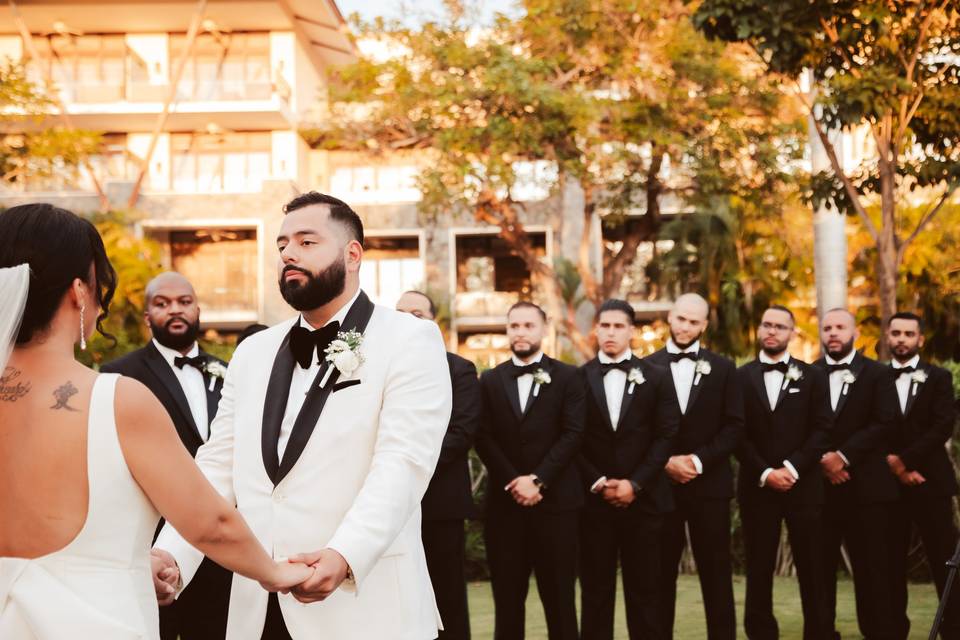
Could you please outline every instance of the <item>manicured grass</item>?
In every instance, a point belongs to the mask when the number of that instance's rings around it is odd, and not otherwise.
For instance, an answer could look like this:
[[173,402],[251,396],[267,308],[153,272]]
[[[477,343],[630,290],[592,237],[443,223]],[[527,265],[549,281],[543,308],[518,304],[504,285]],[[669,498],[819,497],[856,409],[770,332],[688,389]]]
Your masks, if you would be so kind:
[[[699,584],[695,576],[681,576],[678,585],[677,617],[674,637],[683,640],[706,640],[706,632]],[[779,622],[781,639],[801,638],[802,620],[799,596],[796,579],[778,578],[775,584],[775,611]],[[476,582],[468,585],[470,613],[473,637],[479,640],[492,638],[494,616],[492,596],[488,582]],[[932,584],[911,584],[910,589],[910,606],[909,613],[912,623],[911,639],[926,639],[937,607],[936,594]],[[855,615],[852,581],[841,579],[838,589],[838,629],[844,638],[860,638]],[[546,640],[547,634],[535,582],[531,581],[527,602],[527,615],[526,636],[528,640]],[[744,587],[744,577],[735,577],[734,584],[740,638],[745,638],[742,628]],[[616,613],[616,640],[628,640],[622,596],[619,594]]]

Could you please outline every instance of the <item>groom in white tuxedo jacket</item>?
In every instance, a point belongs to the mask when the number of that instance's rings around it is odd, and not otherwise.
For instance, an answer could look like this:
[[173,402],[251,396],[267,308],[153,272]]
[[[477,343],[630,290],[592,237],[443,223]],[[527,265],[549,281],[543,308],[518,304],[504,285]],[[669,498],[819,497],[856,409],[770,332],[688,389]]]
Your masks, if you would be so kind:
[[[435,468],[451,410],[451,388],[444,343],[436,324],[371,303],[358,287],[363,235],[360,219],[344,202],[311,191],[288,203],[278,239],[281,294],[301,315],[248,338],[237,350],[227,372],[219,408],[208,443],[199,449],[196,462],[215,487],[237,507],[268,552],[276,558],[292,557],[315,565],[315,576],[289,594],[269,595],[254,581],[234,575],[226,640],[333,638],[337,640],[425,640],[435,638],[440,623],[422,548],[420,503]],[[203,556],[167,524],[155,546],[171,554],[179,566],[182,585],[188,584]],[[344,335],[352,330],[363,337],[358,347],[356,336]]]

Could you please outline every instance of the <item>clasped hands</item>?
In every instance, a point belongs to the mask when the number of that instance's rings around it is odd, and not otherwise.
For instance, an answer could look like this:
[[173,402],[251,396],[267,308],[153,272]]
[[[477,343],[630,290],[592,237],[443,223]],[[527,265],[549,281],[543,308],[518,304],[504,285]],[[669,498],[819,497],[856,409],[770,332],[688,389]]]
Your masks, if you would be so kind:
[[926,481],[925,477],[918,471],[914,470],[912,471],[908,470],[900,457],[894,454],[887,455],[887,462],[891,471],[902,484],[909,486],[916,486],[922,484]]
[[[322,601],[331,595],[347,578],[350,572],[348,563],[337,551],[328,548],[313,552],[294,555],[287,559],[275,562],[275,566],[269,578],[260,583],[265,590],[273,592],[290,593],[299,601],[305,604]],[[172,555],[161,549],[151,549],[151,565],[157,599],[160,606],[167,606],[174,601],[180,579],[179,567]]]
[[820,462],[822,471],[824,475],[832,485],[840,485],[850,480],[850,473],[845,469],[846,465],[838,452],[831,451],[824,454],[821,458]]

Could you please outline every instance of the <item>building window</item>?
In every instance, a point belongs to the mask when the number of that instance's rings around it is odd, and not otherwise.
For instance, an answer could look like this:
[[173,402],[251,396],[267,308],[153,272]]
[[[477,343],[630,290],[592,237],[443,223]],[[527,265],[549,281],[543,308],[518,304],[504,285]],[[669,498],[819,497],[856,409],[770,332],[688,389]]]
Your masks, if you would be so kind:
[[353,203],[362,204],[402,202],[415,202],[421,200],[421,194],[415,182],[419,173],[417,166],[409,165],[405,166],[367,166],[341,167],[334,170],[330,179],[330,191],[341,198]]
[[[477,318],[484,317],[502,319],[511,305],[521,299],[535,299],[537,287],[536,277],[531,273],[523,259],[514,254],[510,246],[500,237],[492,234],[458,235],[456,241],[456,316]],[[543,231],[528,234],[535,253],[541,258],[546,257],[546,235]]]
[[[226,100],[269,100],[273,91],[270,68],[270,49],[269,34],[264,32],[251,33],[205,33],[198,35],[186,64],[177,89],[177,98],[181,100],[205,101]],[[187,44],[186,35],[170,35],[170,62],[178,60]]]
[[258,315],[258,256],[256,230],[239,228],[204,228],[189,230],[172,230],[160,233],[167,235],[171,268],[185,276],[194,285],[202,310],[202,320],[206,324],[248,323],[256,320]]
[[66,102],[89,103],[104,103],[124,100],[127,50],[124,35],[94,35],[68,36],[52,35],[46,38],[36,38],[34,42],[43,64],[48,66],[50,74]]
[[414,289],[422,289],[424,282],[424,270],[420,252],[418,236],[365,237],[365,249],[360,274],[361,286],[374,302],[393,308],[403,292]]
[[492,368],[510,357],[509,341],[504,333],[476,332],[459,331],[458,335],[457,354],[475,363],[481,370]]
[[172,167],[171,190],[180,193],[253,192],[260,191],[262,181],[271,176],[271,136],[268,131],[259,133],[181,134],[171,134],[171,155]]

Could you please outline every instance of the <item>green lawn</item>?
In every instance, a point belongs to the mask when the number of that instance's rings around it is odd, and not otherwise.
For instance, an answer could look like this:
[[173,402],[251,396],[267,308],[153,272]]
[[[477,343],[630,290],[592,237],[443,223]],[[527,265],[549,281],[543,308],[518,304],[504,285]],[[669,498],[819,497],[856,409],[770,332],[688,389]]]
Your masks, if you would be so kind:
[[[707,637],[698,580],[695,576],[681,576],[678,585],[677,620],[674,637],[685,640],[701,640]],[[801,637],[802,618],[796,579],[781,578],[775,583],[775,605],[781,637],[785,639]],[[926,639],[938,604],[932,583],[910,585],[910,616],[912,623],[911,639]],[[487,581],[468,584],[470,613],[473,636],[479,640],[491,638],[494,618],[492,596]],[[843,579],[839,584],[838,603],[838,629],[845,638],[858,638],[854,607],[852,582]],[[535,582],[531,581],[527,604],[527,640],[546,640],[547,634]],[[740,637],[745,637],[742,630],[743,602],[745,581],[743,577],[735,577],[734,584]],[[617,602],[616,638],[626,640],[627,636],[622,593]]]

